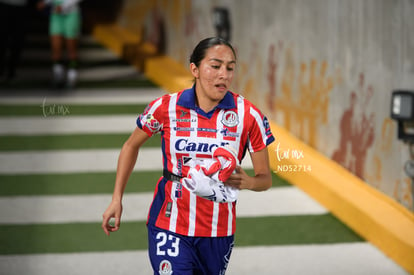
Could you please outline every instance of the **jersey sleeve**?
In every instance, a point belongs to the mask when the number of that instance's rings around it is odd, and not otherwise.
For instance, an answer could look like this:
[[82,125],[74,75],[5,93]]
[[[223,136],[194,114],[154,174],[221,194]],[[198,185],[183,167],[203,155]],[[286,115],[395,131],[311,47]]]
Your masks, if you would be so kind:
[[143,113],[139,115],[136,121],[138,127],[147,133],[150,137],[162,131],[163,128],[164,112],[161,111],[161,107],[163,99],[163,97],[160,97],[149,104],[145,109]]
[[248,147],[250,152],[255,152],[259,151],[263,149],[273,142],[275,139],[271,131],[270,125],[267,117],[262,114],[255,106],[251,106],[249,111],[250,111],[251,124],[249,128],[249,132]]

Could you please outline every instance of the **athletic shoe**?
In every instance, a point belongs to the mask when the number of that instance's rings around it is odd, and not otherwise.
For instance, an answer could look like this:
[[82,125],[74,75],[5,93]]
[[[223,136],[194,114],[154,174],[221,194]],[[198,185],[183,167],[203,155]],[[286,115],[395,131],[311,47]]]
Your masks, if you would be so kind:
[[52,83],[55,88],[62,88],[64,83],[64,67],[62,64],[58,64],[58,63],[53,65],[53,79]]
[[69,69],[67,75],[67,87],[70,88],[75,88],[77,81],[77,79],[78,75],[77,70],[72,68],[73,69]]

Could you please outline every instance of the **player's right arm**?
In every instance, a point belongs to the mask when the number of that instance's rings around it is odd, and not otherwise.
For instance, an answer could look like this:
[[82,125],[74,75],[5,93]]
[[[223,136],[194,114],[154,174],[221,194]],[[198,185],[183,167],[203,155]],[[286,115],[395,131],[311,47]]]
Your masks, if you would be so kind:
[[[144,131],[137,127],[124,144],[119,155],[114,191],[113,190],[112,200],[110,204],[104,213],[103,216],[102,228],[109,237],[110,232],[113,232],[118,230],[120,226],[120,222],[122,211],[122,199],[126,185],[135,165],[138,155],[140,147],[150,138]],[[109,221],[111,218],[115,218],[115,224],[109,224]]]

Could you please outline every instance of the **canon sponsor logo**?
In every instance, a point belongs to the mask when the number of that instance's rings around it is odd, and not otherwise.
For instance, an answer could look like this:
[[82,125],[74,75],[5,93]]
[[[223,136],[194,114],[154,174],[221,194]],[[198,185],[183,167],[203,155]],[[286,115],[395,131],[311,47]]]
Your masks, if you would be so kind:
[[212,152],[215,148],[223,146],[224,146],[230,143],[226,142],[222,142],[219,144],[212,143],[198,142],[192,142],[187,139],[178,139],[175,144],[175,148],[177,151],[194,152],[198,152],[203,153]]

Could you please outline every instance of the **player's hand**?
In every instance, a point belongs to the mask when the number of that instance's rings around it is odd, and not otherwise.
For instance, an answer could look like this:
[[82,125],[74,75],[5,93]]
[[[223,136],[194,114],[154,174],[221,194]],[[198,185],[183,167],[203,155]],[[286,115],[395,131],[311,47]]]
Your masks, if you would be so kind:
[[[111,203],[104,213],[103,216],[102,228],[105,233],[105,234],[109,236],[111,232],[114,232],[120,229],[120,222],[122,211],[122,203],[120,202],[116,202],[112,201]],[[110,222],[111,217],[115,219],[115,223],[114,224],[110,223]]]
[[231,187],[242,190],[243,189],[250,189],[250,176],[245,172],[241,166],[236,166],[235,170],[235,173],[231,174],[227,181],[224,184]]

